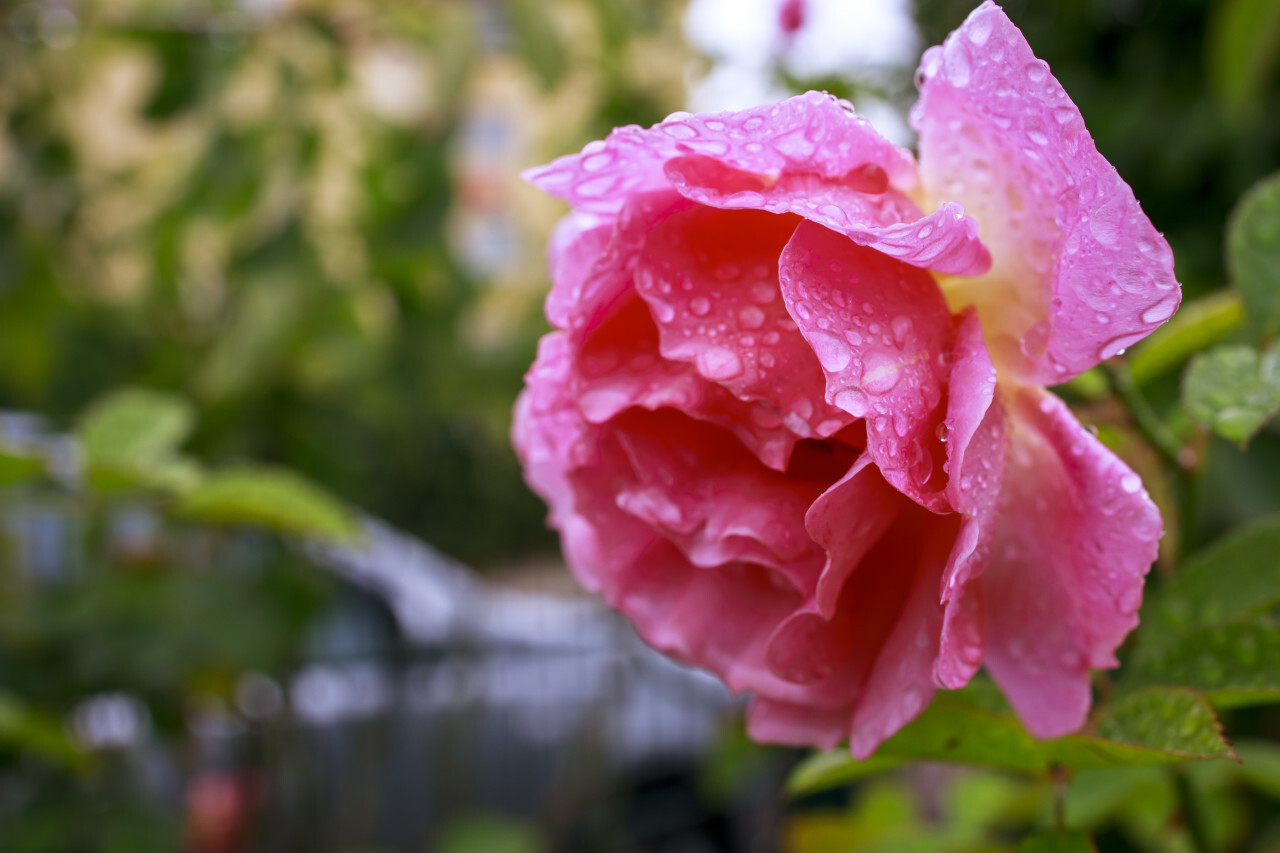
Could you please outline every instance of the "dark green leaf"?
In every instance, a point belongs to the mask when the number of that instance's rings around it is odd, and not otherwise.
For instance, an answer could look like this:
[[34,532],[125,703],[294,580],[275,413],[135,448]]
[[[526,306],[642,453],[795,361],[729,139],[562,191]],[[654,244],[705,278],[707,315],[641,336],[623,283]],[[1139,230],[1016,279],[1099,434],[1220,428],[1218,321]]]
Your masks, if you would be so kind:
[[1194,355],[1218,343],[1244,322],[1244,308],[1239,294],[1231,290],[1223,290],[1182,305],[1171,319],[1130,351],[1128,362],[1130,376],[1135,383],[1143,384],[1181,365]]
[[1237,112],[1244,111],[1258,102],[1269,73],[1275,69],[1280,50],[1280,6],[1271,0],[1220,0],[1213,5],[1214,12],[1207,41],[1209,78],[1225,106]]
[[69,740],[63,727],[57,719],[35,712],[18,699],[8,694],[0,693],[0,743],[18,750],[73,769],[84,768],[88,759],[84,752]]
[[1233,284],[1241,292],[1249,325],[1260,336],[1273,335],[1280,331],[1280,172],[1257,184],[1244,195],[1229,219],[1227,234],[1227,264]]
[[1096,849],[1088,833],[1073,830],[1071,831],[1047,831],[1038,833],[1025,839],[1017,849],[1019,853],[1095,853]]
[[1280,744],[1271,741],[1255,740],[1243,740],[1235,744],[1241,761],[1240,774],[1252,786],[1280,801]]
[[178,508],[180,513],[198,520],[222,523],[265,526],[282,533],[327,539],[342,542],[351,542],[358,538],[359,527],[346,507],[328,493],[296,473],[281,469],[253,466],[244,466],[214,473],[183,495]]
[[1242,445],[1246,444],[1258,430],[1280,410],[1280,348],[1261,353],[1249,345],[1225,345],[1199,356],[1192,363],[1184,380],[1183,399],[1190,414],[1223,437]]
[[1171,642],[1135,659],[1126,681],[1130,684],[1176,684],[1189,686],[1203,692],[1217,707],[1230,707],[1280,701],[1280,623],[1270,616],[1252,616],[1224,624],[1201,628],[1181,635]]
[[1280,516],[1271,516],[1239,529],[1185,561],[1177,573],[1143,608],[1141,642],[1136,653],[1138,657],[1159,653],[1159,647],[1199,627],[1217,625],[1252,614],[1263,614],[1280,604]]

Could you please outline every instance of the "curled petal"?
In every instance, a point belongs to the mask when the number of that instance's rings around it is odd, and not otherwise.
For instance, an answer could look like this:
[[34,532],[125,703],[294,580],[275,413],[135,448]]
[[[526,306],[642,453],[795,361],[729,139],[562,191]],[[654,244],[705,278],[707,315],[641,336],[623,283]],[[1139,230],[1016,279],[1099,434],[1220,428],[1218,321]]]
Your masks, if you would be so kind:
[[666,164],[666,172],[676,190],[699,204],[728,209],[756,209],[778,214],[795,214],[845,235],[856,243],[886,253],[907,264],[953,274],[978,275],[990,269],[991,257],[978,238],[978,226],[957,203],[946,203],[927,216],[906,195],[890,187],[887,176],[880,167],[867,162],[836,181],[810,172],[788,172],[774,178],[736,170],[712,158],[694,155],[673,159]]
[[662,167],[677,156],[698,155],[711,158],[737,171],[775,179],[788,170],[803,171],[834,182],[860,167],[874,166],[896,190],[908,191],[918,183],[912,155],[884,139],[846,103],[823,93],[810,92],[779,102],[741,111],[693,115],[678,112],[648,130],[633,125],[615,129],[606,140],[589,143],[581,152],[526,171],[523,177],[538,187],[569,202],[575,209],[596,214],[616,214],[625,198],[670,187]]
[[799,226],[780,259],[780,279],[787,308],[819,360],[826,377],[826,399],[849,414],[867,419],[867,450],[890,484],[928,508],[945,510],[942,449],[936,435],[943,416],[941,405],[948,370],[945,355],[950,349],[951,317],[933,279],[927,273],[855,244],[828,229],[806,222]]
[[1032,733],[1042,738],[1065,734],[1082,726],[1090,703],[1089,667],[1116,667],[1115,650],[1137,622],[1144,577],[1155,558],[1162,529],[1160,515],[1136,475],[1084,428],[1058,398],[1043,390],[1022,388],[1008,396],[1011,447],[1001,513],[991,548],[992,558],[980,581],[985,599],[986,665]]
[[650,233],[636,271],[636,288],[647,303],[659,329],[662,357],[693,364],[701,376],[726,388],[735,397],[760,404],[760,414],[804,437],[828,437],[851,423],[850,415],[823,401],[824,378],[817,361],[786,310],[778,285],[778,258],[799,220],[755,211],[729,212],[700,207],[672,215]]
[[1142,211],[1130,188],[1096,149],[1079,112],[1044,62],[1036,58],[1019,30],[996,5],[986,1],[941,45],[925,53],[920,69],[921,97],[911,115],[919,136],[921,174],[927,193],[936,199],[957,200],[981,225],[981,237],[993,256],[991,272],[981,278],[946,282],[949,302],[955,310],[974,304],[981,315],[994,356],[1004,375],[1029,384],[1048,385],[1063,382],[1143,338],[1172,315],[1181,300],[1169,247]]
[[979,318],[971,309],[963,314],[957,333],[950,382],[948,410],[943,429],[947,442],[948,500],[962,516],[958,533],[942,576],[940,596],[945,608],[935,679],[941,686],[956,690],[966,684],[980,666],[984,646],[982,589],[974,582],[990,559],[990,544],[998,517],[1008,446],[1004,408],[997,399],[996,372],[985,345]]

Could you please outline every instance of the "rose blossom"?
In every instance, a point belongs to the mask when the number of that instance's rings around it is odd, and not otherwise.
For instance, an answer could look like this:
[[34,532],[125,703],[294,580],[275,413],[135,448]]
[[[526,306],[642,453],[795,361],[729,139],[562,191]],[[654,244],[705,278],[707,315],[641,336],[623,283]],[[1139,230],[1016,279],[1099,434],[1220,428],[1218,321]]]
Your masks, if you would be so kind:
[[959,688],[984,664],[1033,735],[1058,736],[1082,726],[1090,704],[1090,667],[1116,667],[1114,652],[1133,625],[1163,525],[1139,478],[1096,439],[1045,386],[1066,381],[1143,337],[1175,312],[1180,299],[1170,252],[1114,169],[1098,153],[1076,107],[1003,12],[988,1],[922,60],[913,123],[919,134],[919,161],[880,137],[844,103],[817,92],[734,114],[676,115],[648,130],[628,126],[527,176],[574,207],[552,238],[548,333],[517,405],[513,437],[531,486],[548,501],[570,565],[580,581],[629,617],[645,640],[752,693],[747,726],[756,739],[830,747],[846,738],[861,758],[923,710],[937,688]]

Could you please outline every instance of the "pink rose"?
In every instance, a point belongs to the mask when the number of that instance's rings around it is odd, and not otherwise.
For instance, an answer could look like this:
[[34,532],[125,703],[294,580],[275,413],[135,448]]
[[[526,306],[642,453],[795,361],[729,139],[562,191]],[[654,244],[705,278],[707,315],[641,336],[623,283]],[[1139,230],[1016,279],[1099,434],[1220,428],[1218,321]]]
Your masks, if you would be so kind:
[[937,688],[960,688],[984,664],[1035,736],[1058,736],[1082,726],[1090,704],[1090,667],[1116,667],[1114,651],[1136,623],[1144,576],[1155,557],[1163,523],[1137,476],[1098,441],[1045,386],[1066,381],[1143,337],[1173,314],[1181,300],[1170,251],[1113,167],[1099,155],[1076,107],[1002,10],[988,1],[922,62],[913,123],[920,136],[920,161],[884,140],[846,104],[818,92],[738,113],[675,115],[649,130],[628,126],[527,176],[574,207],[552,240],[548,333],[517,405],[513,435],[530,485],[548,501],[570,565],[582,583],[627,615],[647,642],[752,693],[747,725],[756,739],[830,747],[846,738],[862,758],[923,710]]

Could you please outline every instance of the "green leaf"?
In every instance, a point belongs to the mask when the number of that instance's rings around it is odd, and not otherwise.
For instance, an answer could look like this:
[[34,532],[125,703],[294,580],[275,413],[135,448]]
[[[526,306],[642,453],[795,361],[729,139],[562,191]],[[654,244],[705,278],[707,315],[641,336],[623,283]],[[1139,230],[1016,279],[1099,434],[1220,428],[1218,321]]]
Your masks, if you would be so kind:
[[1227,229],[1227,266],[1233,283],[1241,293],[1249,326],[1260,336],[1274,335],[1280,331],[1280,173],[1276,173],[1258,183],[1243,196],[1230,217]]
[[1025,839],[1017,848],[1018,853],[1096,853],[1096,848],[1087,832],[1070,830],[1072,831],[1047,831],[1037,833]]
[[82,415],[76,431],[85,453],[91,481],[100,488],[138,484],[166,487],[186,487],[193,475],[191,463],[180,460],[175,451],[189,435],[195,422],[194,410],[188,402],[177,396],[140,388],[124,388],[110,393],[96,402]]
[[88,756],[68,738],[64,728],[56,718],[41,714],[29,708],[20,699],[0,691],[0,743],[41,758],[72,769],[81,769],[87,765]]
[[1041,775],[1056,767],[1074,770],[1103,768],[1155,766],[1185,761],[1233,757],[1211,705],[1202,695],[1185,688],[1152,687],[1129,693],[1101,711],[1095,721],[1096,734],[1081,734],[1043,741],[1034,740],[1013,714],[982,706],[969,691],[940,692],[925,712],[884,743],[871,759],[860,762],[842,749],[813,757],[799,765],[786,786],[791,795],[804,795],[834,787],[912,759],[959,762]]
[[1181,365],[1194,355],[1220,342],[1244,322],[1244,308],[1239,294],[1233,290],[1221,290],[1190,303],[1184,303],[1173,317],[1130,351],[1128,362],[1130,376],[1135,383],[1141,385]]
[[1234,707],[1280,701],[1280,623],[1270,616],[1253,616],[1225,624],[1202,628],[1180,635],[1173,641],[1144,656],[1137,656],[1126,676],[1126,684],[1177,684],[1191,687],[1204,693],[1217,707]]
[[1280,745],[1270,741],[1258,740],[1244,740],[1236,743],[1236,748],[1241,761],[1240,773],[1247,783],[1271,797],[1280,800]]
[[1228,109],[1240,113],[1257,104],[1268,75],[1274,68],[1280,49],[1280,6],[1272,0],[1220,0],[1213,5],[1214,13],[1210,20],[1207,40],[1207,70],[1210,81],[1221,100]]
[[1182,688],[1152,687],[1138,690],[1121,697],[1108,707],[1097,723],[1097,733],[1101,739],[1186,759],[1235,758],[1235,753],[1224,737],[1214,709],[1203,695],[1193,690]]
[[1197,628],[1222,624],[1249,615],[1260,615],[1280,605],[1280,516],[1270,516],[1242,527],[1184,561],[1178,572],[1143,608],[1141,640],[1134,659],[1160,652],[1160,647]]
[[181,497],[178,512],[191,518],[208,522],[262,526],[284,533],[325,539],[346,543],[354,542],[359,536],[358,524],[345,506],[327,492],[296,473],[282,469],[258,466],[243,466],[212,473]]
[[797,797],[844,786],[860,778],[893,769],[905,763],[906,759],[891,757],[878,753],[865,761],[857,761],[844,748],[812,754],[799,764],[793,771],[786,784],[787,795]]
[[42,459],[24,454],[15,450],[0,447],[0,487],[5,487],[40,478],[44,472],[44,463]]
[[1192,363],[1184,380],[1183,393],[1184,403],[1192,416],[1222,436],[1243,446],[1280,410],[1280,348],[1261,353],[1249,345],[1225,345],[1198,356]]

